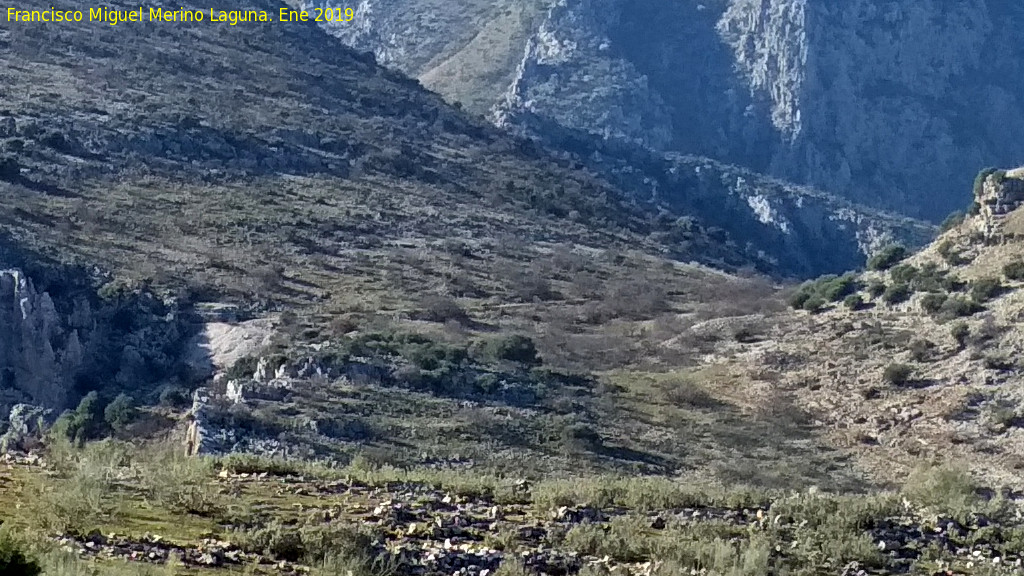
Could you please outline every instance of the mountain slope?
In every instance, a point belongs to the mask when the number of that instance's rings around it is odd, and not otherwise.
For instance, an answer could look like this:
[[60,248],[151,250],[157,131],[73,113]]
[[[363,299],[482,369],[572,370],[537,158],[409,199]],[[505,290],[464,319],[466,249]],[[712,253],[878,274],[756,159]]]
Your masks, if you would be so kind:
[[[815,312],[797,311],[765,318],[767,331],[759,343],[730,343],[719,348],[710,362],[764,382],[765,389],[792,394],[798,405],[809,411],[829,445],[853,455],[873,476],[898,481],[924,462],[960,462],[991,486],[1006,486],[1020,492],[1024,450],[1021,418],[1024,402],[1019,389],[1024,368],[1019,361],[1024,339],[1019,323],[1024,306],[1024,248],[1021,244],[1024,220],[1024,180],[998,172],[979,183],[976,213],[950,229],[925,249],[901,261],[897,258],[846,282],[825,279],[803,289],[794,303]],[[815,297],[828,293],[832,296],[810,303]]]
[[[611,185],[452,109],[411,81],[377,67],[370,59],[338,48],[312,24],[206,24],[129,23],[112,27],[98,22],[75,25],[19,24],[3,31],[3,148],[8,168],[0,189],[6,209],[0,219],[13,239],[27,247],[123,272],[137,281],[147,277],[159,284],[184,286],[184,271],[198,269],[210,278],[198,283],[228,293],[252,295],[262,283],[284,280],[290,286],[273,296],[294,301],[323,298],[340,271],[356,265],[378,286],[387,268],[374,261],[376,252],[403,242],[411,251],[452,236],[474,243],[531,230],[534,238],[558,242],[570,237],[645,249],[643,236],[657,228],[644,208],[630,206]],[[691,245],[677,256],[738,267],[756,262],[694,228],[677,234]],[[254,5],[277,14],[277,4]]]
[[[537,3],[515,0],[479,5],[469,12],[416,0],[377,0],[362,3],[366,16],[332,29],[347,44],[374,51],[381,61],[421,78],[427,85],[483,114],[493,110],[503,125],[526,124],[543,135],[546,122],[664,151],[701,155],[837,194],[859,203],[938,221],[961,204],[960,193],[983,165],[1019,162],[1024,155],[1020,140],[1020,43],[1013,41],[1024,22],[1021,6],[1000,0],[973,0],[952,5],[942,0],[906,4],[884,0],[862,0],[838,4],[824,0],[723,0],[714,2],[638,0],[568,0]],[[508,50],[523,46],[506,93],[498,99],[476,90],[477,78],[507,78],[510,72]],[[533,26],[493,26],[509,14],[522,14]],[[458,75],[435,73],[435,58],[458,63]],[[487,56],[479,55],[480,37],[492,38]]]
[[[657,342],[694,322],[780,306],[776,287],[764,277],[732,275],[722,269],[781,268],[682,213],[631,200],[572,158],[559,158],[454,109],[410,81],[337,44],[313,24],[92,24],[72,26],[27,25],[4,29],[3,80],[5,167],[0,193],[3,243],[13,245],[34,278],[58,274],[62,262],[107,272],[70,289],[60,280],[36,281],[33,298],[54,303],[25,314],[18,309],[25,290],[3,293],[4,330],[26,335],[5,344],[17,373],[5,400],[68,409],[88,391],[101,391],[101,403],[126,392],[144,405],[157,432],[132,430],[137,437],[171,432],[181,414],[153,405],[209,383],[210,409],[197,402],[204,451],[224,447],[349,461],[357,454],[398,465],[471,462],[489,469],[643,471],[712,470],[726,481],[770,451],[780,466],[758,473],[771,485],[856,484],[856,472],[833,479],[814,470],[814,463],[832,459],[804,429],[773,426],[714,401],[714,418],[671,394],[658,377],[634,387],[631,374],[677,366],[686,382],[703,377],[686,369],[709,343],[666,355]],[[95,324],[126,327],[133,352],[101,355],[109,362],[51,403],[39,381],[72,346],[78,298],[110,312]],[[251,353],[219,349],[222,334],[251,316],[268,321],[272,329],[255,337],[268,346]],[[284,403],[259,398],[262,384],[279,369],[289,382]],[[234,381],[189,373],[181,356],[206,349],[206,364]],[[199,323],[166,338],[149,327],[163,318]],[[670,440],[677,431],[703,429],[707,437],[684,446]],[[135,313],[134,299],[154,302],[151,317]],[[750,439],[725,462],[721,456],[737,437]],[[638,422],[628,416],[636,409],[653,413]],[[257,398],[235,404],[254,388]]]

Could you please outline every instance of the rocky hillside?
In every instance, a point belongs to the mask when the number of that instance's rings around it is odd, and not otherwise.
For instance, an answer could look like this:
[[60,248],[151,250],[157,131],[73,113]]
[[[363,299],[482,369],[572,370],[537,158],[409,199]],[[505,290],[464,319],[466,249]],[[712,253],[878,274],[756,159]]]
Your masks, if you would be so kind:
[[478,2],[456,7],[422,0],[375,0],[361,3],[355,21],[331,28],[347,44],[375,52],[379,60],[418,77],[428,86],[507,126],[524,126],[542,136],[550,123],[663,151],[703,155],[846,197],[850,200],[937,220],[961,205],[961,193],[976,171],[985,165],[1018,163],[1024,155],[1020,139],[1021,49],[1015,39],[1024,22],[1024,8],[1001,0],[975,0],[953,4],[940,0],[907,4],[876,0],[835,3],[824,0],[735,0],[664,2],[653,0],[587,0]]
[[823,278],[802,287],[791,299],[795,312],[743,322],[762,322],[765,332],[759,342],[731,344],[718,349],[710,362],[733,371],[736,378],[762,381],[765,390],[786,391],[809,413],[829,445],[856,455],[856,462],[872,475],[897,480],[922,462],[945,460],[963,461],[990,484],[1021,490],[1023,398],[1019,390],[1023,368],[1019,363],[1024,337],[1019,325],[1024,304],[1024,183],[1019,171],[997,171],[978,183],[975,209],[961,222],[953,226],[926,249],[910,256],[893,249],[874,259],[865,274]]

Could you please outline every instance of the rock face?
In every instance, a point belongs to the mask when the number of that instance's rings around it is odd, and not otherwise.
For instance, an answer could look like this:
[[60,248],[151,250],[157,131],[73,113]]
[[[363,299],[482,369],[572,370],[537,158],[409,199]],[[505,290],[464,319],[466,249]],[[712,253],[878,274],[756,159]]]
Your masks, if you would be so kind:
[[987,241],[991,242],[1001,237],[999,222],[1002,217],[1012,212],[1024,204],[1024,170],[1017,169],[1006,172],[1000,172],[987,176],[983,181],[976,200],[978,208],[978,217],[975,221],[977,229]]
[[363,0],[353,22],[331,26],[344,43],[376,53],[378,60],[419,78],[428,86],[506,125],[542,132],[551,124],[664,151],[702,155],[845,196],[854,201],[937,219],[967,203],[961,193],[981,166],[1018,163],[1024,156],[1024,119],[1017,112],[1024,104],[1024,46],[1016,38],[1024,23],[1024,4],[996,0],[897,2],[893,0],[722,0],[714,2],[643,0],[571,0],[475,2],[445,5],[421,0]]
[[75,374],[83,362],[83,348],[77,328],[91,324],[91,312],[86,302],[75,312],[73,322],[66,323],[59,315],[49,294],[37,292],[28,278],[18,270],[2,270],[0,274],[0,367],[0,390],[15,392],[31,402],[45,406],[60,408],[65,407]]
[[187,363],[182,360],[183,345],[194,335],[194,327],[186,314],[181,314],[173,301],[162,301],[146,291],[128,289],[115,282],[108,282],[97,289],[89,273],[78,268],[43,265],[22,257],[12,250],[10,254],[0,253],[0,261],[15,262],[32,270],[36,283],[21,269],[0,269],[0,429],[10,414],[10,430],[32,436],[38,418],[24,416],[32,410],[45,412],[48,420],[65,409],[73,407],[86,392],[96,390],[110,397],[122,392],[137,396],[146,394],[172,377],[183,378],[187,373]]
[[52,420],[54,416],[54,410],[26,404],[17,404],[11,410],[9,416],[9,425],[6,432],[0,438],[0,452],[5,452],[12,449],[26,450],[40,442],[46,427]]
[[860,206],[816,190],[767,177],[761,174],[705,158],[672,154],[623,155],[592,153],[584,155],[592,169],[604,172],[610,180],[644,198],[674,207],[676,212],[698,215],[704,224],[727,231],[731,238],[743,243],[746,251],[772,261],[778,268],[796,276],[812,277],[825,273],[840,273],[863,266],[865,256],[890,243],[920,247],[933,237],[934,228],[921,222]]

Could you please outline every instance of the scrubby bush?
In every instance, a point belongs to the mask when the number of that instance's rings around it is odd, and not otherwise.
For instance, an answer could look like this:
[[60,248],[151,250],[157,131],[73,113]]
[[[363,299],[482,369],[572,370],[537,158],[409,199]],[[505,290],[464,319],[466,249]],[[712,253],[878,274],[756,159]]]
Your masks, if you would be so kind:
[[988,301],[1002,293],[1004,289],[1000,279],[995,277],[985,277],[977,280],[971,283],[971,295],[973,300],[980,304]]
[[886,289],[885,283],[878,280],[872,280],[867,287],[867,291],[872,297],[877,298],[883,295]]
[[869,259],[867,265],[868,269],[873,270],[887,270],[907,257],[908,253],[905,247],[898,245],[891,245],[884,248]]
[[865,303],[861,295],[855,294],[851,294],[844,299],[843,304],[847,309],[855,311],[861,309]]
[[939,512],[958,515],[976,504],[978,500],[976,484],[965,467],[947,465],[938,467],[921,467],[913,471],[908,478],[903,488],[904,494],[913,501],[921,505],[933,507]]
[[374,552],[370,536],[354,526],[334,523],[322,524],[307,521],[301,525],[288,525],[275,521],[265,526],[236,533],[235,539],[243,550],[266,555],[275,559],[295,562],[299,561],[314,566],[332,565],[337,566],[344,564],[347,569],[336,574],[348,573],[362,576],[377,572],[369,569],[380,559]]
[[427,371],[452,368],[459,365],[468,358],[468,352],[466,348],[461,346],[452,346],[439,342],[429,340],[425,341],[407,342],[400,347],[400,354],[421,369]]
[[898,386],[908,383],[911,379],[914,373],[913,367],[902,363],[892,363],[887,366],[883,373],[883,380],[890,384]]
[[1010,280],[1024,280],[1024,261],[1020,260],[1016,260],[1003,266],[1003,273],[1006,278]]
[[986,179],[990,176],[995,176],[996,181],[999,182],[1004,179],[1006,172],[994,167],[989,167],[981,170],[976,176],[973,186],[973,193],[976,198],[981,196],[983,192],[983,186]]
[[938,244],[937,249],[938,253],[948,265],[953,266],[959,265],[963,263],[963,261],[953,242],[947,239]]
[[580,423],[575,423],[569,425],[562,429],[561,437],[563,446],[568,450],[573,452],[586,451],[591,451],[601,446],[602,442],[601,438],[597,431],[588,425]]
[[917,278],[919,272],[917,268],[909,264],[903,264],[892,267],[890,271],[890,276],[893,282],[897,284],[909,284]]
[[804,305],[811,297],[812,293],[809,291],[801,289],[791,295],[788,302],[791,307],[796,310],[803,309]]
[[435,322],[441,322],[454,321],[461,324],[468,322],[469,317],[466,311],[451,297],[436,295],[431,295],[424,298],[421,303],[418,317],[424,320]]
[[917,339],[912,341],[909,347],[910,355],[913,360],[917,362],[928,362],[931,358],[935,345],[927,340]]
[[923,296],[920,302],[921,309],[930,314],[938,314],[948,297],[946,294],[936,293],[931,293]]
[[127,428],[137,418],[137,409],[133,399],[127,394],[121,393],[112,401],[107,405],[104,411],[104,420],[109,427],[115,431],[121,431]]
[[7,529],[0,529],[0,574],[7,576],[38,576],[42,571],[40,566],[25,550],[24,543],[18,540]]
[[856,276],[852,274],[845,274],[845,275],[820,282],[816,291],[827,301],[837,302],[852,294],[860,288],[860,286]]
[[31,527],[52,534],[78,533],[83,534],[119,519],[119,497],[112,488],[118,470],[128,462],[128,451],[125,444],[113,441],[92,442],[81,447],[73,446],[69,440],[55,437],[48,446],[48,466],[60,475],[51,482],[30,486],[24,498],[26,519]]
[[946,299],[941,308],[939,316],[946,319],[971,316],[983,308],[977,302],[960,296],[951,296]]
[[187,389],[183,387],[170,385],[166,387],[160,392],[159,399],[159,405],[170,408],[181,408],[189,405],[189,394]]
[[906,301],[913,292],[908,284],[893,284],[888,286],[882,296],[884,301],[889,304],[896,304]]
[[817,312],[829,302],[838,302],[860,289],[861,285],[856,274],[846,274],[842,276],[830,275],[823,276],[813,281],[806,282],[789,299],[789,305],[795,309],[802,309],[812,312]]
[[225,376],[228,380],[243,379],[252,377],[258,365],[259,358],[255,356],[245,356],[235,361],[233,365],[228,369]]
[[825,299],[818,295],[813,295],[803,303],[803,309],[812,313],[816,313],[820,311],[825,307],[827,303]]
[[483,356],[494,361],[505,361],[514,362],[526,365],[537,365],[541,364],[535,344],[531,338],[521,335],[510,335],[489,339],[479,348]]
[[940,224],[940,233],[948,231],[960,225],[966,217],[966,214],[962,211],[956,211],[947,216],[947,218]]
[[82,398],[75,410],[66,412],[58,418],[51,430],[52,434],[66,438],[77,443],[81,443],[101,436],[108,431],[104,419],[104,411],[98,393],[93,391]]
[[153,502],[161,507],[178,512],[203,516],[209,516],[222,509],[223,501],[213,480],[213,462],[204,458],[188,457],[170,445],[150,449],[142,460],[137,462],[142,487]]
[[941,292],[957,289],[957,280],[955,276],[950,276],[948,272],[939,269],[938,265],[933,262],[927,262],[918,269],[911,282],[912,286],[916,291],[933,292]]

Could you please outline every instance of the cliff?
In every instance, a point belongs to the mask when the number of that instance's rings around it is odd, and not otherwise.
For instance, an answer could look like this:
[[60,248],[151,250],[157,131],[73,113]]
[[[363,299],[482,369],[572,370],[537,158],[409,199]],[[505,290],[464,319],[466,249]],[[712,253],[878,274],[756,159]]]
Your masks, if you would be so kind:
[[[184,344],[191,336],[194,326],[177,309],[140,290],[114,289],[120,286],[117,282],[105,282],[97,292],[89,276],[79,269],[37,263],[29,265],[35,279],[21,269],[0,269],[0,428],[4,427],[10,407],[24,403],[21,414],[55,414],[74,405],[85,391],[101,388],[111,396],[124,391],[141,398],[173,376],[180,384],[189,384],[187,367],[180,358]],[[24,426],[25,418],[11,419],[12,427],[19,421]]]
[[662,2],[655,0],[553,0],[546,3],[515,1],[444,6],[422,0],[365,0],[354,22],[330,27],[343,42],[375,53],[380,61],[418,77],[427,85],[504,125],[537,128],[553,124],[664,151],[702,155],[904,214],[939,219],[967,202],[961,194],[979,168],[991,164],[1012,164],[1024,157],[1024,143],[1013,137],[1024,130],[1024,120],[1017,112],[1024,104],[1024,47],[1014,39],[1024,23],[1024,6],[995,0],[896,2],[885,0],[737,0]]
[[[0,389],[8,396],[20,396],[34,403],[60,408],[64,406],[75,375],[83,361],[83,348],[76,330],[61,320],[48,293],[36,291],[31,280],[18,270],[0,270],[0,335]],[[91,322],[88,308],[80,311],[83,322]]]

